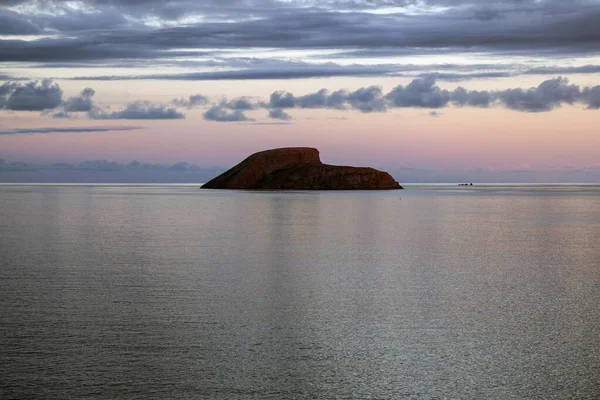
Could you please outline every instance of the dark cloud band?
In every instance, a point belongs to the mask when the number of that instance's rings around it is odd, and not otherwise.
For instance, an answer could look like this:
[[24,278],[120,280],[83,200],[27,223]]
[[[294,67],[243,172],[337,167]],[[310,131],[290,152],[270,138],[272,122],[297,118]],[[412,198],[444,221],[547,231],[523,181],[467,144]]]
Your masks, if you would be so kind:
[[[171,58],[192,55],[186,50],[206,51],[213,49],[248,49],[253,48],[370,51],[386,50],[427,54],[433,51],[455,52],[466,51],[543,53],[584,51],[597,54],[600,37],[600,6],[597,1],[576,0],[571,2],[523,0],[505,2],[499,6],[483,0],[459,1],[320,1],[234,0],[225,2],[176,0],[167,2],[157,1],[81,1],[90,9],[70,7],[66,2],[48,0],[43,2],[26,2],[43,8],[0,9],[0,35],[45,35],[49,37],[33,40],[0,40],[0,61],[10,62],[27,61],[73,61]],[[402,11],[372,13],[374,9],[415,4],[426,7],[442,6],[419,13]],[[178,23],[179,17],[209,17],[202,22]],[[159,26],[144,23],[151,15]],[[19,5],[20,1],[12,1],[4,5]]]
[[99,132],[122,131],[128,131],[142,129],[141,127],[129,126],[94,126],[92,127],[71,127],[67,128],[63,127],[60,128],[56,127],[32,128],[21,128],[0,130],[0,135],[11,135],[34,134],[43,134],[66,133],[84,133]]

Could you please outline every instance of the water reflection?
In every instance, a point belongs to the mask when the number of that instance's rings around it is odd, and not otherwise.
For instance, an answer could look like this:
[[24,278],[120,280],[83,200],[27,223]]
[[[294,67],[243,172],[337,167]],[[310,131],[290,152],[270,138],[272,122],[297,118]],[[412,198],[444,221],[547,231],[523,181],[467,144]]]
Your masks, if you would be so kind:
[[2,354],[0,390],[8,397],[145,397],[294,398],[340,397],[407,398],[504,398],[591,397],[598,393],[600,282],[598,237],[600,232],[600,195],[588,188],[482,188],[457,193],[455,188],[414,188],[401,193],[385,192],[299,193],[203,191],[188,187],[0,187],[0,346]]

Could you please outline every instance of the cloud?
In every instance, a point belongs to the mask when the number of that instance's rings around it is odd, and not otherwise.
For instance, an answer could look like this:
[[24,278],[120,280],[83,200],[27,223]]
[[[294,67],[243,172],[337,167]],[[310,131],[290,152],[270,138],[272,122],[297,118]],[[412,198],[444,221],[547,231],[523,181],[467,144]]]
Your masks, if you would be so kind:
[[490,106],[493,100],[493,94],[488,91],[469,91],[461,87],[457,87],[450,95],[451,101],[458,106],[466,106],[479,107],[486,108]]
[[435,76],[428,76],[421,78],[415,79],[405,87],[401,85],[394,88],[386,97],[394,107],[410,107],[433,108],[441,108],[446,106],[450,100],[450,93],[446,90],[444,90],[435,85]]
[[[0,35],[35,35],[41,33],[40,27],[30,21],[25,15],[5,9],[0,9]],[[0,5],[2,5],[1,1]]]
[[524,73],[529,75],[536,74],[554,75],[559,74],[593,74],[600,73],[600,65],[586,65],[577,67],[564,66],[560,66],[540,67],[527,69]]
[[[0,41],[0,62],[29,62],[110,60],[120,62],[124,59],[154,60],[165,57],[185,57],[186,49],[195,49],[189,55],[225,50],[265,49],[337,51],[369,52],[383,58],[383,53],[390,50],[414,55],[467,52],[481,52],[503,54],[510,52],[530,55],[551,54],[598,54],[597,42],[600,38],[599,10],[597,1],[575,0],[570,2],[522,0],[499,4],[481,1],[410,1],[406,0],[360,1],[285,1],[267,0],[189,1],[185,0],[149,1],[85,0],[73,6],[72,2],[47,0],[28,3],[27,7],[1,10],[0,25],[3,35],[45,35],[32,40],[8,39]],[[281,73],[275,69],[257,70],[256,75],[274,76]],[[327,73],[336,74],[336,67],[321,71],[324,77]],[[365,69],[354,74],[373,74],[373,70]],[[307,72],[299,67],[296,77]],[[291,76],[286,70],[279,76]],[[389,7],[411,7],[395,10]],[[10,1],[13,6],[22,2]]]
[[104,160],[95,160],[91,161],[83,161],[78,165],[77,169],[85,170],[102,171],[112,171],[121,170],[125,169],[125,165],[115,162]]
[[209,121],[224,122],[231,122],[250,121],[254,120],[245,115],[243,111],[239,110],[228,111],[223,105],[216,105],[207,110],[204,114],[204,119]]
[[337,90],[331,93],[326,89],[322,89],[316,92],[301,96],[296,96],[290,92],[280,91],[273,92],[270,97],[267,107],[276,109],[297,108],[313,109],[318,108],[342,109],[351,108],[364,112],[385,111],[386,107],[385,99],[383,98],[381,88],[377,86],[370,86],[351,92],[344,90]]
[[[293,99],[294,106],[301,108],[323,108],[330,107],[331,104],[329,100],[328,89],[322,89],[317,92],[301,96],[297,98],[292,95],[288,93],[282,95],[287,97],[288,104],[290,99]],[[285,104],[285,97],[284,99],[283,99]]]
[[214,168],[202,168],[195,164],[182,161],[172,164],[143,163],[139,161],[133,161],[129,163],[121,163],[104,159],[100,160],[90,160],[82,161],[76,164],[62,162],[50,164],[42,164],[23,162],[8,162],[0,158],[0,171],[39,171],[44,170],[95,171],[99,172],[118,171],[132,171],[141,172],[146,171],[150,172],[169,171],[176,171],[181,172],[214,170]]
[[[155,60],[154,64],[158,65],[162,63],[167,68],[178,66],[188,68],[236,68],[235,70],[208,72],[130,75],[103,75],[79,76],[67,78],[71,80],[91,80],[104,81],[127,80],[155,80],[208,81],[231,80],[264,80],[322,78],[342,76],[357,77],[382,76],[387,77],[433,77],[437,80],[452,82],[494,78],[508,78],[523,75],[592,74],[600,73],[600,65],[588,65],[579,67],[561,66],[554,66],[530,68],[517,63],[500,65],[484,64],[426,64],[422,65],[404,64],[358,64],[346,65],[330,62],[323,64],[312,64],[272,59],[221,58],[216,61],[195,61],[170,59],[166,61]],[[68,64],[54,63],[47,66],[54,68],[72,68],[78,64]],[[124,64],[116,64],[112,66],[122,68],[140,66],[136,63],[129,62]],[[88,69],[94,65],[83,64]],[[330,57],[329,53],[322,57]]]
[[11,135],[34,134],[43,134],[66,133],[86,133],[99,132],[122,131],[126,131],[142,129],[141,127],[129,126],[93,126],[91,127],[71,127],[67,128],[61,127],[28,128],[17,128],[0,130],[0,135]]
[[585,101],[588,105],[588,109],[600,109],[600,85],[597,86],[584,88],[582,92],[582,96]]
[[307,109],[324,108],[344,109],[348,94],[345,90],[339,90],[329,94],[328,90],[324,88],[314,93],[307,94],[302,96],[296,96],[289,92],[281,91],[277,91],[271,94],[268,107],[273,108],[303,108]]
[[291,120],[292,118],[293,117],[281,109],[272,109],[270,110],[269,111],[269,118],[273,119],[286,120]]
[[296,106],[297,101],[295,97],[292,93],[283,91],[276,91],[271,94],[269,104],[270,107],[282,109],[283,108],[292,108]]
[[0,106],[5,109],[17,111],[39,111],[57,108],[62,102],[62,91],[58,84],[54,83],[49,79],[40,81],[32,81],[24,84],[13,82],[6,82],[0,88]]
[[[527,89],[517,88],[502,90],[468,90],[460,86],[452,90],[443,89],[436,85],[435,74],[412,80],[407,86],[398,85],[385,95],[380,86],[367,86],[354,91],[338,90],[332,92],[324,88],[312,93],[297,95],[284,90],[275,91],[270,96],[268,101],[253,100],[248,97],[242,97],[228,101],[224,100],[218,105],[214,106],[205,113],[205,119],[223,122],[243,121],[248,120],[243,111],[261,108],[269,109],[269,118],[284,119],[277,116],[287,116],[284,110],[295,108],[300,109],[320,109],[357,110],[365,113],[374,112],[384,112],[391,108],[414,108],[441,109],[449,106],[486,108],[494,106],[503,106],[512,110],[527,112],[536,112],[549,111],[564,104],[572,105],[579,103],[586,105],[590,109],[600,109],[600,86],[586,87],[570,84],[567,78],[561,77],[546,80],[536,87]],[[431,112],[429,116],[438,116]]]
[[175,106],[180,107],[184,107],[191,108],[200,107],[208,104],[209,100],[208,98],[199,94],[194,95],[190,95],[188,99],[174,99],[172,102]]
[[362,112],[367,112],[384,111],[387,109],[387,105],[383,96],[381,87],[375,86],[369,86],[371,87],[362,88],[350,93],[346,96],[346,100],[352,108],[359,110]]
[[570,85],[567,78],[558,77],[558,78],[547,80],[541,83],[538,87],[525,90],[520,88],[516,89],[510,89],[496,93],[497,97],[507,108],[520,111],[535,112],[549,111],[557,107],[560,107],[562,103],[572,104],[581,99],[581,95],[580,88],[576,85]]
[[0,182],[33,182],[38,183],[42,182],[55,183],[196,183],[205,182],[225,171],[226,168],[214,167],[201,167],[195,164],[182,161],[172,164],[163,164],[134,161],[127,163],[122,163],[104,159],[83,161],[76,163],[60,162],[47,164],[26,162],[12,162],[0,159]]
[[450,81],[464,81],[474,79],[502,78],[511,77],[519,74],[515,71],[487,71],[485,72],[470,72],[462,73],[442,72],[444,73],[436,72],[430,72],[418,75],[423,78],[433,77],[437,80]]
[[15,90],[18,87],[18,83],[14,82],[6,82],[0,86],[0,109],[5,108],[8,100],[8,98]]
[[92,98],[95,94],[94,90],[90,88],[86,88],[77,96],[72,97],[65,101],[63,107],[65,112],[86,112],[92,110],[93,106],[92,102]]
[[168,108],[167,106],[144,101],[136,101],[126,105],[124,109],[112,112],[98,109],[92,109],[89,113],[89,117],[92,119],[127,119],[150,120],[179,119],[184,119],[185,115],[174,108]]
[[16,77],[11,75],[5,74],[0,74],[0,81],[22,81],[29,80],[29,79],[22,77]]
[[18,111],[46,111],[56,109],[60,107],[63,109],[54,114],[54,118],[70,118],[70,112],[84,112],[91,111],[93,107],[92,98],[96,92],[91,88],[85,88],[80,94],[69,98],[63,102],[62,99],[63,92],[58,84],[49,79],[40,81],[31,81],[27,83],[22,83],[10,81],[3,84],[0,88],[0,108]]
[[279,126],[287,125],[291,125],[291,123],[289,122],[250,122],[249,124],[253,125],[270,126],[276,125]]
[[59,111],[53,114],[52,115],[53,118],[60,119],[69,119],[73,117],[73,115],[72,115],[67,112],[63,110],[61,111]]
[[331,63],[327,65],[306,65],[301,67],[294,65],[277,66],[266,68],[258,68],[223,71],[164,74],[129,75],[84,76],[71,78],[75,80],[98,80],[102,81],[123,80],[174,80],[207,81],[230,80],[262,80],[316,78],[351,76],[361,77],[386,75],[395,76],[401,75],[393,65],[356,65],[346,66]]
[[247,97],[239,97],[222,103],[221,106],[233,110],[247,111],[256,109],[260,106],[258,103],[254,102],[251,98]]
[[[450,106],[487,108],[500,105],[513,110],[527,112],[539,112],[550,111],[565,104],[571,105],[582,104],[591,109],[600,109],[600,85],[591,87],[570,84],[567,78],[559,77],[546,80],[535,88],[512,88],[504,90],[468,90],[460,86],[453,90],[443,89],[436,84],[436,74],[430,74],[414,79],[406,85],[398,85],[386,94],[380,86],[372,85],[350,91],[343,89],[332,91],[325,88],[301,96],[284,90],[274,91],[266,102],[247,95],[215,103],[204,113],[205,120],[225,122],[252,121],[243,112],[260,109],[278,110],[274,115],[290,108],[315,109],[356,110],[364,113],[384,112],[391,108],[418,108],[439,109]],[[86,88],[79,94],[62,101],[62,89],[50,80],[34,81],[25,84],[9,81],[0,86],[0,107],[11,110],[57,110],[52,114],[54,118],[71,118],[74,112],[88,112],[89,119],[182,119],[186,116],[174,107],[145,101],[135,101],[116,111],[95,107],[92,100],[96,92],[91,88]],[[185,99],[175,99],[170,103],[178,107],[201,107],[209,104],[209,98],[196,93]]]
[[[80,4],[101,10],[105,9],[116,8],[133,17],[144,16],[156,16],[166,20],[189,14],[194,15],[198,13],[224,19],[249,12],[259,13],[275,10],[280,12],[286,10],[294,11],[305,8],[316,9],[321,12],[336,10],[344,10],[375,11],[383,8],[416,6],[427,7],[438,7],[467,9],[474,16],[486,20],[500,17],[504,13],[520,8],[531,11],[543,10],[551,14],[555,14],[569,9],[561,0],[521,0],[502,3],[490,3],[485,0],[226,0],[204,0],[192,2],[177,0],[166,2],[159,0],[80,0]],[[70,10],[62,4],[64,0],[46,0],[38,5],[44,9]],[[31,4],[35,0],[1,0],[0,5],[5,6],[13,6]],[[573,0],[574,4],[583,6],[596,3],[591,0]]]

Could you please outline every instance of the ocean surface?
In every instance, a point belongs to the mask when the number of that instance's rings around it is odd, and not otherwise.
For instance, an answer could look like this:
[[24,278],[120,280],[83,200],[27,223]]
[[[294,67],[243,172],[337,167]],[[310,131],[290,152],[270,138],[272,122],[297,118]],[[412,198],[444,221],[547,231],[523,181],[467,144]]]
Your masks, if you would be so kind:
[[255,399],[600,399],[600,185],[477,185],[469,188],[452,185],[407,185],[407,190],[379,192],[258,192],[198,190],[198,186],[0,185],[0,398],[178,399],[182,398]]

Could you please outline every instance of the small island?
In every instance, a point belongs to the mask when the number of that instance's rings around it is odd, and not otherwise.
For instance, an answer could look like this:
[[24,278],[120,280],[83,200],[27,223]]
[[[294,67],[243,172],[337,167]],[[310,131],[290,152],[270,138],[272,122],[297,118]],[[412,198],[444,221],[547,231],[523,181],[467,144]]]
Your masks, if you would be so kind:
[[364,167],[338,166],[323,164],[320,159],[318,150],[314,148],[302,147],[292,147],[267,150],[253,154],[237,165],[203,185],[202,189],[238,189],[297,190],[383,190],[404,189],[389,173],[370,168]]

